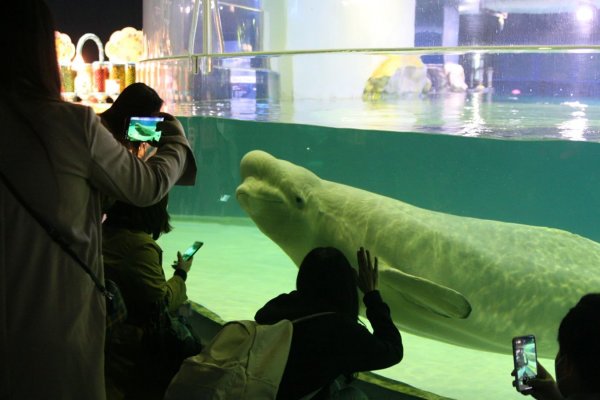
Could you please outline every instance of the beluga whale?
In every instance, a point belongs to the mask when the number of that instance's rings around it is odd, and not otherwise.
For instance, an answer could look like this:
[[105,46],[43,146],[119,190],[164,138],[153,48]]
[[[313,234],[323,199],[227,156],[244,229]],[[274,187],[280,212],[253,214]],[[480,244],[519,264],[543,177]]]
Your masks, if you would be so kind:
[[384,299],[390,307],[394,323],[403,331],[424,337],[469,348],[506,354],[511,353],[511,337],[526,334],[536,335],[539,356],[553,358],[557,349],[556,337],[559,323],[568,310],[586,293],[600,291],[600,244],[578,235],[559,229],[459,216],[425,209],[358,188],[322,179],[307,169],[255,149],[241,159],[241,182],[236,191],[237,201],[262,232],[277,244],[298,265],[312,248],[330,245],[341,250],[356,268],[356,250],[362,245],[380,260],[379,285]]

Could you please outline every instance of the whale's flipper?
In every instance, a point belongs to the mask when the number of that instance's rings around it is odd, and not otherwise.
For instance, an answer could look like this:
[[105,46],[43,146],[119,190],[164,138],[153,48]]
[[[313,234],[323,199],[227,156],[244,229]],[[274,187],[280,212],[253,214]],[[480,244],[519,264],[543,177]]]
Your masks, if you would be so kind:
[[407,274],[397,269],[382,267],[379,271],[379,275],[389,288],[396,291],[408,301],[413,303],[438,315],[448,318],[456,318],[463,319],[468,317],[471,311],[471,305],[467,299],[460,293],[451,289],[422,278]]

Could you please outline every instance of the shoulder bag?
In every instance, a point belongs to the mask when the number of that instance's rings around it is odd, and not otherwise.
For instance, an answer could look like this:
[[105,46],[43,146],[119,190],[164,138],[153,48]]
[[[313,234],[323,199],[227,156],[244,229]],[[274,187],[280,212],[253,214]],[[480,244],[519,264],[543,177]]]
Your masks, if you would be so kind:
[[79,257],[66,241],[61,237],[59,232],[52,226],[38,215],[21,196],[5,175],[0,170],[0,177],[5,185],[26,211],[45,229],[48,234],[90,277],[99,291],[105,296],[107,309],[106,314],[106,326],[109,330],[116,324],[124,321],[127,316],[127,310],[123,299],[119,289],[115,282],[107,279],[104,285],[84,261]]

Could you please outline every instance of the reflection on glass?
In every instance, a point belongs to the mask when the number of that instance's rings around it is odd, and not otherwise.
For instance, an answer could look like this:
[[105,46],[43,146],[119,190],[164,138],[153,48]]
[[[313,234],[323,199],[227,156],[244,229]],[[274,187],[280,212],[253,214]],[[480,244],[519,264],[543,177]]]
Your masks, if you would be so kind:
[[587,104],[583,104],[578,101],[573,102],[563,102],[561,105],[571,108],[570,116],[572,119],[557,124],[557,129],[562,137],[569,140],[585,140],[585,135],[589,127],[589,122],[586,116],[586,110],[589,106]]

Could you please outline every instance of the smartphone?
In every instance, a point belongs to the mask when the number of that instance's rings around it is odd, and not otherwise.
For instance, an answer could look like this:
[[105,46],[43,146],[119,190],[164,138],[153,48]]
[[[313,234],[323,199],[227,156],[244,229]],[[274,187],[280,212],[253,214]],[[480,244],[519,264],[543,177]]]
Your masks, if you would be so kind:
[[196,241],[182,253],[182,256],[183,260],[187,261],[189,259],[203,246],[203,242],[197,241]]
[[526,335],[512,338],[513,355],[514,361],[516,387],[517,391],[522,392],[532,388],[528,385],[524,382],[525,378],[533,378],[537,377],[537,358],[536,343],[534,335]]
[[128,119],[126,134],[126,139],[130,141],[144,142],[151,141],[159,141],[161,136],[161,132],[157,130],[157,123],[164,121],[164,117],[137,117],[133,116]]

